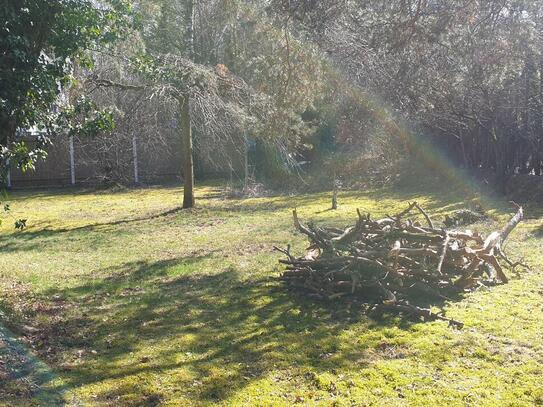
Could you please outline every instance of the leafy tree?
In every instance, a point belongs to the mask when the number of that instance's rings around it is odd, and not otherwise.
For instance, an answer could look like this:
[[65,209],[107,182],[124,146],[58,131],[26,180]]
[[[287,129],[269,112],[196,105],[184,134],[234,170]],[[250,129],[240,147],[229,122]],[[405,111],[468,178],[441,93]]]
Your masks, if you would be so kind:
[[111,126],[110,116],[94,111],[87,101],[78,107],[68,107],[68,112],[59,116],[59,109],[54,107],[59,101],[59,96],[73,81],[72,73],[75,63],[89,68],[93,66],[88,51],[109,44],[125,34],[132,21],[130,4],[124,0],[111,0],[99,3],[91,0],[5,0],[0,9],[0,19],[2,23],[0,30],[0,163],[3,170],[6,166],[6,162],[10,160],[23,169],[32,168],[36,158],[45,156],[44,145],[48,142],[47,137],[41,137],[36,148],[32,149],[16,137],[17,130],[34,128],[47,135],[63,129],[59,125],[67,126],[71,123],[67,120],[69,116],[80,115],[84,111],[92,116],[89,120],[81,120],[77,126],[83,126],[82,131],[87,132],[105,129]]
[[[160,57],[166,55],[174,55],[184,58],[188,62],[195,62],[194,45],[195,0],[161,0],[152,2],[144,6],[145,25],[144,38],[146,40],[148,56],[147,62],[152,61],[156,64],[155,71],[162,71],[162,75],[155,75],[155,80],[159,76],[168,83],[176,82],[176,73],[169,66],[162,69],[158,66],[163,62]],[[183,148],[183,169],[184,189],[183,208],[191,208],[195,205],[194,192],[194,160],[190,91],[183,92],[177,92],[177,102],[179,110],[178,120]],[[184,70],[180,85],[186,89],[189,81],[189,76]]]
[[[62,106],[58,106],[59,95],[74,82],[71,74],[76,63],[91,69],[92,62],[87,51],[103,46],[116,40],[126,32],[132,22],[130,4],[122,0],[114,0],[98,3],[91,0],[5,0],[0,8],[0,94],[0,182],[4,182],[9,162],[24,170],[33,169],[36,160],[46,156],[45,146],[49,141],[49,136],[59,131],[71,133],[94,134],[99,131],[111,129],[113,125],[111,113],[97,111],[89,100],[82,98],[72,105],[68,101]],[[36,145],[32,147],[16,136],[18,129],[37,129],[40,133]],[[15,228],[23,229],[27,221],[18,218],[15,222]],[[1,204],[4,214],[9,213],[9,204]]]
[[308,33],[325,48],[336,68],[359,88],[385,102],[396,117],[418,124],[418,130],[437,143],[452,158],[466,167],[493,173],[498,187],[503,190],[509,177],[517,173],[543,175],[543,56],[542,50],[543,16],[543,2],[510,0],[499,1],[443,0],[374,1],[358,0],[348,2],[301,0],[285,2],[279,0],[274,2],[275,8],[296,21],[303,32]]
[[[223,67],[246,82],[256,93],[267,96],[266,111],[257,112],[258,120],[245,120],[238,130],[230,128],[230,134],[221,133],[221,137],[213,137],[209,140],[209,131],[195,128],[195,143],[201,158],[211,162],[219,156],[233,166],[232,157],[243,157],[241,162],[247,163],[247,137],[253,138],[270,159],[258,160],[259,164],[268,163],[277,168],[270,168],[265,172],[276,174],[295,163],[293,151],[297,149],[314,130],[313,126],[302,119],[303,112],[310,107],[319,96],[323,86],[322,65],[314,47],[301,41],[291,34],[291,26],[275,16],[267,7],[268,3],[239,0],[201,0],[191,4],[185,0],[157,0],[153,12],[149,12],[149,28],[145,35],[149,53],[169,53],[179,55],[193,54],[192,61],[204,66]],[[192,30],[187,22],[191,15],[187,10],[192,10]],[[193,119],[197,109],[191,109]],[[183,34],[191,31],[192,37]]]

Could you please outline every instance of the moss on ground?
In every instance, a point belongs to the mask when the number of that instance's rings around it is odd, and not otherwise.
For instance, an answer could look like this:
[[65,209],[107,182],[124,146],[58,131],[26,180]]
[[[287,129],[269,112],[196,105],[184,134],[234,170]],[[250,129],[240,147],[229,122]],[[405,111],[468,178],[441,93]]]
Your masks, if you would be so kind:
[[[79,401],[95,406],[265,405],[368,405],[525,406],[543,404],[543,338],[540,327],[543,321],[542,229],[536,212],[512,234],[507,250],[515,257],[522,256],[533,266],[533,272],[510,273],[510,284],[468,293],[461,301],[443,305],[448,315],[467,324],[463,331],[452,330],[444,323],[409,323],[392,316],[376,321],[343,306],[310,302],[286,292],[276,280],[280,270],[272,246],[293,243],[293,251],[301,251],[307,242],[293,231],[290,212],[296,206],[301,217],[341,224],[353,223],[356,208],[379,215],[397,212],[409,200],[419,200],[436,218],[466,205],[465,197],[451,189],[385,190],[341,193],[339,211],[327,211],[331,201],[328,193],[246,199],[222,199],[220,187],[211,185],[197,188],[198,209],[179,211],[182,192],[179,188],[155,188],[114,192],[44,191],[13,193],[13,213],[28,218],[29,229],[17,233],[4,223],[0,237],[0,307],[11,328],[27,338],[29,345],[56,372],[58,392],[71,391]],[[485,204],[495,222],[507,220],[507,204],[470,196],[470,200]],[[17,403],[12,399],[3,398],[0,383],[0,403]],[[493,223],[476,226],[487,230],[497,226]],[[24,404],[27,395],[23,392],[18,400]]]

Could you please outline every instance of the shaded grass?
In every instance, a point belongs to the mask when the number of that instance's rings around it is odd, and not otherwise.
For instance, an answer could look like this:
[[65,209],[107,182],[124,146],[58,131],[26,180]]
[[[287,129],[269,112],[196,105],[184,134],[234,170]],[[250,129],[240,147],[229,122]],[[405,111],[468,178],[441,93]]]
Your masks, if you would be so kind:
[[[436,189],[382,190],[341,193],[339,211],[326,211],[331,201],[328,193],[246,199],[221,199],[218,185],[198,188],[198,209],[179,211],[181,192],[177,187],[109,192],[57,192],[16,193],[12,207],[29,219],[30,229],[18,234],[4,226],[0,241],[0,302],[12,328],[19,330],[63,381],[57,387],[72,390],[78,398],[91,405],[290,405],[294,403],[313,405],[531,405],[543,403],[543,392],[539,383],[543,370],[543,340],[540,329],[543,320],[540,221],[533,218],[513,233],[508,251],[526,257],[535,270],[513,278],[510,284],[468,294],[462,301],[445,306],[448,315],[466,323],[466,330],[454,331],[442,323],[407,323],[391,316],[375,321],[341,304],[312,303],[285,291],[275,278],[281,272],[271,246],[292,243],[294,252],[302,251],[306,242],[292,230],[290,210],[297,207],[301,217],[340,225],[352,223],[356,208],[379,216],[400,211],[408,200],[419,200],[436,218],[466,205],[466,198],[453,191]],[[494,219],[502,222],[507,216],[507,203],[484,201]],[[486,231],[496,225],[477,225]],[[467,202],[483,201],[475,196]]]

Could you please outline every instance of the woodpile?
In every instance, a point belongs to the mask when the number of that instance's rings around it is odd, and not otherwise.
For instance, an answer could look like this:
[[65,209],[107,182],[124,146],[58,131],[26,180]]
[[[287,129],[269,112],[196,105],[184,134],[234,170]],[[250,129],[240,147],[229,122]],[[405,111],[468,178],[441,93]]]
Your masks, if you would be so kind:
[[[469,230],[449,230],[437,227],[421,206],[414,202],[405,210],[397,215],[375,220],[359,211],[356,224],[345,229],[300,223],[297,212],[293,211],[294,224],[297,230],[309,238],[310,244],[305,257],[293,257],[289,245],[286,249],[274,248],[287,256],[279,262],[287,266],[281,277],[291,288],[302,290],[314,298],[332,300],[340,298],[354,299],[370,305],[373,312],[397,312],[401,314],[426,320],[444,320],[460,328],[463,324],[416,305],[431,300],[449,300],[451,296],[490,283],[507,283],[508,279],[501,266],[506,264],[513,268],[522,263],[513,263],[503,254],[502,245],[510,233],[523,218],[523,211],[521,207],[501,231],[494,232],[485,237]],[[425,220],[424,225],[409,218],[416,210]]]

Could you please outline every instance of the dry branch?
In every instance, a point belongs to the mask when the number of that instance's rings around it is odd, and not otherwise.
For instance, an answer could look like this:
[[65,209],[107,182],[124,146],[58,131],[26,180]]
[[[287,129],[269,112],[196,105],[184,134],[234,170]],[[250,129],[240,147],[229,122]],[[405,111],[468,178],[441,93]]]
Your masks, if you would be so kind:
[[[309,238],[310,246],[306,256],[298,258],[292,256],[289,245],[286,250],[274,248],[288,257],[279,261],[287,267],[281,278],[291,287],[308,292],[313,297],[324,299],[351,298],[377,305],[377,310],[398,312],[427,320],[444,320],[457,327],[462,327],[461,323],[414,305],[421,298],[438,298],[443,301],[467,289],[479,286],[487,279],[497,279],[502,283],[507,283],[508,279],[498,259],[512,267],[521,264],[511,262],[502,252],[501,245],[524,216],[521,207],[500,232],[493,232],[485,239],[476,232],[438,229],[426,211],[415,202],[399,214],[378,220],[372,220],[370,215],[362,215],[357,209],[358,217],[355,225],[342,229],[301,223],[296,210],[292,211],[295,228]],[[417,209],[427,221],[427,228],[406,218],[413,209]]]

